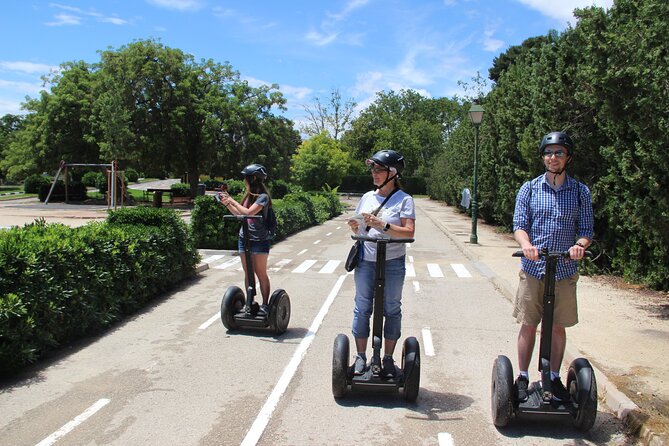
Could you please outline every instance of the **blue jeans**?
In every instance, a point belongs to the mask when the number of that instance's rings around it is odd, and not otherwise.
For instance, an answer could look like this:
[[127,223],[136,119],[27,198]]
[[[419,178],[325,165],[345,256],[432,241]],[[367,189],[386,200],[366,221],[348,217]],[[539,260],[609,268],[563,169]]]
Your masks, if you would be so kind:
[[[384,305],[384,314],[385,318],[383,335],[385,339],[396,340],[400,338],[401,332],[401,302],[402,292],[405,276],[405,255],[398,258],[386,261],[385,272]],[[354,313],[352,328],[352,333],[355,338],[368,338],[370,333],[370,319],[373,309],[374,282],[376,263],[362,260],[355,270],[354,275],[356,289]]]

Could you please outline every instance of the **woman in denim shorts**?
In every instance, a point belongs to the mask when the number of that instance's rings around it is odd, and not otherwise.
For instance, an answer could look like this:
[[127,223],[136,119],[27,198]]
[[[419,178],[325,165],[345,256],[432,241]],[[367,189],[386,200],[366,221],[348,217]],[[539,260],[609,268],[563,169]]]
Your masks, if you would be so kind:
[[[261,213],[267,215],[265,208],[273,206],[270,195],[264,182],[267,177],[267,171],[265,167],[259,164],[249,164],[241,172],[244,176],[246,191],[240,204],[225,192],[218,193],[220,200],[233,215],[255,215]],[[265,219],[248,219],[248,226],[251,257],[255,274],[259,282],[263,302],[258,312],[267,314],[270,291],[270,282],[267,270],[267,265],[270,248],[270,235],[265,223]],[[246,281],[247,274],[246,256],[242,255],[245,251],[243,229],[240,229],[238,246]],[[246,290],[250,284],[245,282]]]

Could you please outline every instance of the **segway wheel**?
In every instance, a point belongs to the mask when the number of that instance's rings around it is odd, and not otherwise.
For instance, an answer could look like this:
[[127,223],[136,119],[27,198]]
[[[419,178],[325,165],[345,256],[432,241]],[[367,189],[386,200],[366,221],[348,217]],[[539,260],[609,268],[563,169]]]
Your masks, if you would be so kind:
[[332,374],[332,390],[334,398],[341,398],[345,396],[348,388],[349,370],[348,360],[349,356],[349,340],[347,336],[343,334],[338,334],[334,342],[333,351]]
[[221,303],[221,320],[226,329],[230,330],[234,330],[238,328],[238,326],[234,318],[234,315],[241,311],[244,307],[245,303],[245,297],[243,292],[238,286],[231,286],[226,291]]
[[597,411],[597,386],[594,372],[591,365],[587,359],[581,358],[577,358],[571,363],[568,371],[567,386],[575,408],[574,417],[574,425],[578,430],[586,431],[592,428],[595,422]]
[[415,337],[410,337],[405,339],[403,347],[402,358],[402,367],[404,379],[404,399],[408,402],[415,402],[419,394],[420,382],[420,350],[419,343]]
[[503,427],[507,426],[511,419],[513,414],[514,390],[513,377],[513,369],[510,361],[505,355],[499,355],[494,362],[492,371],[491,390],[491,403],[493,423],[497,427]]
[[290,300],[288,295],[283,289],[277,289],[272,295],[269,302],[269,309],[270,313],[269,316],[270,326],[277,335],[283,334],[287,329],[290,318],[291,310]]

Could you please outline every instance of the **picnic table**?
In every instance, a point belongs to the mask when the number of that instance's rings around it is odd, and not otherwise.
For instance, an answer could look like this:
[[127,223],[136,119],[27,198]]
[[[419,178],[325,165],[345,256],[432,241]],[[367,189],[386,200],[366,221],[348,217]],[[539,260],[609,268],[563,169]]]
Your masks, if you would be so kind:
[[162,207],[162,197],[163,193],[169,193],[171,192],[171,188],[148,188],[145,190],[149,193],[153,193],[153,201],[152,199],[153,206],[158,208]]

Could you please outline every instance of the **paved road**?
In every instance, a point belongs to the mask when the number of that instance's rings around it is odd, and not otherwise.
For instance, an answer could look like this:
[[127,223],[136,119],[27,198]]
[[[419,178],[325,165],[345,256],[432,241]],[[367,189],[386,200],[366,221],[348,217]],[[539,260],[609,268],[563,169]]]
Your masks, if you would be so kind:
[[181,288],[156,301],[154,305],[100,337],[80,343],[14,383],[5,383],[0,394],[0,443],[16,445],[51,444],[73,445],[90,444],[138,445],[143,444],[218,445],[258,444],[265,445],[357,444],[458,445],[490,444],[579,445],[629,445],[622,422],[602,405],[594,428],[587,435],[573,429],[569,422],[522,420],[501,431],[494,428],[490,418],[490,375],[493,359],[499,354],[513,355],[517,327],[510,318],[511,305],[489,279],[489,267],[469,260],[432,220],[419,208],[416,242],[408,248],[408,274],[404,291],[402,338],[415,335],[421,343],[422,364],[420,393],[416,404],[408,404],[398,395],[349,394],[342,400],[333,399],[331,389],[332,344],[337,333],[349,334],[352,311],[353,281],[340,264],[351,244],[343,218],[337,218],[275,244],[270,257],[270,273],[273,287],[288,290],[293,309],[288,332],[278,337],[264,332],[226,332],[218,317],[221,296],[228,286],[242,282],[237,256],[230,252],[204,251],[202,256],[209,267]]

